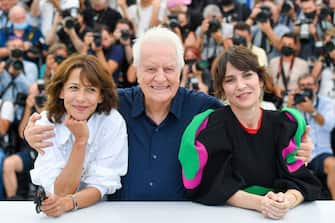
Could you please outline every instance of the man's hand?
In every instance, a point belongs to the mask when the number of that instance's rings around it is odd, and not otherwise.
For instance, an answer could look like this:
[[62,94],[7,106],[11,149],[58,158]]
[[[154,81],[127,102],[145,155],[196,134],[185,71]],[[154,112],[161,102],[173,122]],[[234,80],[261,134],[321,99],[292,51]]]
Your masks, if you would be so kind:
[[305,101],[298,104],[296,106],[300,111],[308,113],[313,113],[315,110],[315,108],[314,108],[312,100],[307,97],[303,98],[305,99]]
[[52,142],[46,142],[45,140],[50,138],[54,136],[53,130],[53,126],[51,125],[41,125],[39,126],[35,125],[36,121],[40,119],[41,119],[41,117],[38,113],[34,113],[30,118],[26,127],[24,131],[24,136],[29,145],[41,154],[43,155],[44,153],[43,148],[45,148],[53,145]]
[[270,22],[270,20],[265,21],[267,22],[259,22],[258,25],[261,31],[265,33],[265,34],[270,33],[268,32],[272,30],[272,28]]
[[312,152],[314,148],[313,144],[310,137],[309,138],[309,134],[311,127],[308,125],[306,128],[306,130],[302,138],[301,145],[300,143],[300,148],[297,153],[296,158],[299,159],[303,160],[306,164],[307,163],[311,160],[312,154]]

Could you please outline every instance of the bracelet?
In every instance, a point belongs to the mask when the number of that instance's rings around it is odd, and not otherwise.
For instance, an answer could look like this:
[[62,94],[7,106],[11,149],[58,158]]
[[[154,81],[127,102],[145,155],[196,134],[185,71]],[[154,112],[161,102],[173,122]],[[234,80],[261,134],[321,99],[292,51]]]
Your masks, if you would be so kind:
[[72,211],[74,211],[78,209],[78,203],[75,195],[73,194],[70,195],[70,196],[72,200],[73,204],[73,208]]

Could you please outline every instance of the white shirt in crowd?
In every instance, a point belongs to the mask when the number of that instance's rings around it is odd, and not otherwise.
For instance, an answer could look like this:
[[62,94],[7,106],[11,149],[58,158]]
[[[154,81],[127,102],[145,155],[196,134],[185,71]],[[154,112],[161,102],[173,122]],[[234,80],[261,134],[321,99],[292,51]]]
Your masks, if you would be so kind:
[[[126,174],[128,161],[128,143],[126,125],[124,119],[114,108],[109,115],[101,114],[93,114],[88,121],[89,137],[86,149],[86,153],[84,162],[79,190],[86,187],[96,187],[100,192],[102,197],[106,194],[110,194],[121,188],[120,177]],[[55,136],[50,139],[54,145],[45,149],[45,155],[38,155],[34,165],[34,169],[30,172],[32,181],[34,184],[43,186],[47,192],[54,193],[54,185],[56,178],[61,172],[65,166],[70,156],[74,139],[74,137],[63,122],[60,124],[54,124],[54,128]],[[42,118],[36,123],[39,125],[52,124],[47,118],[47,111],[41,113]]]
[[2,101],[2,99],[0,99],[0,118],[12,122],[14,121],[14,106],[12,102],[8,101]]
[[[135,25],[136,33],[137,36],[141,35],[144,32],[149,28],[151,16],[152,15],[153,7],[151,6],[144,8],[140,7],[140,5],[138,1],[137,4],[131,5],[128,9],[128,14],[130,19],[133,23]],[[158,20],[162,22],[164,17],[167,13],[166,2],[166,0],[161,0],[158,17]]]

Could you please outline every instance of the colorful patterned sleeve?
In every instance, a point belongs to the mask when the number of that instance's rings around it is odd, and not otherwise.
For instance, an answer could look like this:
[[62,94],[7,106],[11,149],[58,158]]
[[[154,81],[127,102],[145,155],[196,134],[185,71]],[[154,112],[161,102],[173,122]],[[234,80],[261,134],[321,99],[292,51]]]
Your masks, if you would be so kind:
[[[274,191],[285,191],[289,189],[295,189],[301,192],[304,196],[304,200],[308,201],[318,199],[321,191],[320,183],[316,177],[308,170],[304,163],[304,161],[296,158],[296,155],[300,147],[303,136],[306,129],[306,123],[304,118],[301,113],[297,110],[293,108],[283,108],[282,111],[285,117],[285,120],[282,120],[282,128],[279,129],[279,135],[278,152],[280,157],[279,162],[279,171],[281,177],[274,182]],[[292,129],[293,123],[295,131],[291,131]],[[293,132],[290,137],[288,132]]]

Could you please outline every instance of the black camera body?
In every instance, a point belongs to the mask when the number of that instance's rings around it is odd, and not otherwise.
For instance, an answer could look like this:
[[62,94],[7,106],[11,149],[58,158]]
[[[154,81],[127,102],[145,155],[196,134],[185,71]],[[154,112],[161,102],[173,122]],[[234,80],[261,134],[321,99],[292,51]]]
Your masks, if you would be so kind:
[[126,40],[130,39],[130,35],[131,37],[129,30],[121,30],[121,39]]
[[37,107],[42,108],[47,100],[47,99],[46,95],[42,94],[35,96],[35,103]]
[[173,29],[179,27],[180,25],[178,18],[176,15],[172,15],[168,16],[169,21],[168,25],[170,29]]
[[220,20],[219,20],[215,18],[213,18],[213,19],[209,21],[209,25],[208,32],[210,33],[214,33],[221,29],[221,24]]
[[102,46],[102,42],[101,33],[97,32],[96,32],[94,33],[93,34],[95,47],[98,48],[100,48]]
[[6,63],[5,67],[7,71],[8,71],[11,66],[12,66],[15,71],[19,72],[24,70],[24,67],[23,62],[19,59],[8,59],[6,62]]
[[16,49],[18,48],[11,50],[11,57],[18,59],[18,58],[22,58],[24,55],[24,51],[20,49]]
[[24,93],[20,92],[19,91],[16,95],[15,99],[14,104],[22,106],[25,106],[26,100],[28,95]]
[[320,21],[325,20],[328,16],[332,16],[333,13],[331,9],[327,7],[322,7],[320,10],[319,15],[319,19]]
[[34,203],[36,204],[35,209],[37,213],[40,213],[41,211],[40,206],[41,208],[42,201],[43,201],[47,198],[44,188],[42,186],[38,186],[36,190],[36,191],[34,199]]
[[309,89],[303,89],[303,90],[299,92],[294,94],[294,103],[295,105],[305,102],[305,97],[306,97],[312,100],[313,98],[313,90]]
[[260,6],[261,11],[256,15],[255,20],[258,22],[262,23],[266,22],[271,19],[272,15],[271,9],[267,6],[263,5],[264,6]]
[[233,44],[237,46],[241,45],[245,47],[247,47],[247,40],[242,36],[238,35],[234,35],[232,38],[232,40]]
[[66,58],[61,55],[55,55],[54,58],[55,61],[58,65],[62,63]]

